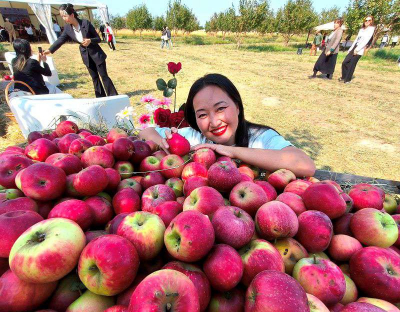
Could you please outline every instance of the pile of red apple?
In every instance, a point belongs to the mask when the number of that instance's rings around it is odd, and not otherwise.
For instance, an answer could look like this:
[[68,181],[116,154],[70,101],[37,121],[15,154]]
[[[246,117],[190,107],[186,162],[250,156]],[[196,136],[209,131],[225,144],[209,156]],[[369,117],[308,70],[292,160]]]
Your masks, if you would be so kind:
[[0,311],[61,311],[75,312],[120,311],[141,312],[164,311],[185,312],[208,311],[235,312],[372,311],[400,311],[400,207],[395,198],[374,185],[364,184],[354,185],[346,194],[336,182],[330,180],[320,181],[315,178],[298,179],[286,168],[263,176],[258,169],[215,154],[211,149],[202,149],[190,154],[190,143],[177,133],[168,141],[170,154],[158,149],[154,142],[131,137],[120,129],[112,129],[105,138],[79,128],[72,121],[63,121],[52,134],[30,133],[26,148],[11,146],[0,154]]

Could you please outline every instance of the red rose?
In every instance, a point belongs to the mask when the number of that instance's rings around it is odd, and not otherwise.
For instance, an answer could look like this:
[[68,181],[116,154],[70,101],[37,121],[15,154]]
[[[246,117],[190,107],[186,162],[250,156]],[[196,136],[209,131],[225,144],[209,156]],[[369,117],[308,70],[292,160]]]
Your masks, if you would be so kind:
[[178,111],[180,112],[173,113],[171,114],[170,119],[170,127],[183,128],[188,126],[188,124],[184,119],[184,112],[182,111]]
[[168,66],[168,71],[173,75],[177,74],[181,69],[181,67],[182,67],[180,62],[176,63],[172,62],[170,62],[166,65]]
[[154,119],[155,123],[161,127],[170,127],[170,121],[171,111],[168,109],[158,108],[158,109],[154,111]]

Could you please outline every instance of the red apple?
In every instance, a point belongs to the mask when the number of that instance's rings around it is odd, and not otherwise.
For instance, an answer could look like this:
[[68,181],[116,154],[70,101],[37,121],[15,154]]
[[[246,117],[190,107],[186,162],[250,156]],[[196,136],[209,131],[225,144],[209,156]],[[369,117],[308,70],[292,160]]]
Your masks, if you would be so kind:
[[313,295],[307,293],[308,305],[310,308],[310,312],[330,312],[330,311],[325,305],[323,302]]
[[215,232],[215,236],[217,241],[231,246],[236,249],[240,248],[244,246],[249,243],[255,231],[255,225],[252,218],[248,213],[241,209],[237,207],[229,206],[220,206],[214,214],[212,220],[212,224]]
[[282,238],[294,237],[298,231],[299,227],[299,222],[296,215],[292,209],[284,203],[277,201],[271,201],[261,206],[257,212],[255,219],[256,228],[261,238],[265,238],[267,240],[271,240],[275,239]]
[[290,275],[292,275],[293,269],[296,263],[300,260],[304,258],[308,257],[308,253],[306,249],[298,242],[292,238],[286,238],[277,240],[273,243],[274,247],[279,251],[284,262],[285,268],[285,272]]
[[14,244],[10,252],[9,261],[11,270],[20,278],[27,282],[36,283],[47,283],[56,281],[68,274],[77,264],[79,256],[85,245],[86,239],[82,229],[74,222],[70,220],[62,218],[55,218],[42,221],[32,226],[21,235]]
[[281,272],[267,270],[258,274],[251,283],[246,293],[245,312],[281,311],[309,312],[308,302],[306,293],[299,283],[293,278],[288,275]]
[[155,152],[154,151],[152,155],[156,157],[161,161],[167,154],[166,152],[162,150],[159,150]]
[[143,159],[151,155],[152,154],[150,146],[146,143],[140,140],[137,140],[133,142],[134,144],[135,150],[132,156],[131,161],[135,164],[140,164]]
[[115,298],[113,297],[103,296],[95,294],[91,291],[87,290],[76,300],[67,308],[66,312],[95,312],[104,311],[109,308],[115,304]]
[[346,288],[345,294],[340,302],[341,303],[345,305],[356,301],[358,297],[358,291],[356,286],[354,282],[350,277],[345,274],[344,274],[346,285],[345,290]]
[[236,288],[228,292],[218,293],[214,292],[210,301],[208,312],[240,312],[244,311],[244,305],[245,297],[244,292]]
[[398,312],[400,311],[397,307],[390,303],[384,300],[373,298],[362,297],[358,299],[357,302],[368,303],[369,303],[382,309],[385,311],[392,312]]
[[6,200],[0,203],[0,215],[8,212],[12,212],[21,210],[26,211],[30,211],[39,212],[39,209],[37,203],[33,200],[29,198],[25,197],[21,197],[16,199]]
[[121,179],[124,179],[131,178],[135,172],[134,171],[134,167],[132,163],[128,161],[117,161],[114,165],[113,169],[117,170],[119,172]]
[[205,178],[208,176],[207,169],[203,164],[195,162],[191,162],[191,163],[186,164],[182,172],[182,179],[185,181],[191,177],[195,176],[199,176]]
[[81,139],[79,135],[74,133],[69,133],[71,134],[67,134],[60,138],[60,139],[57,144],[58,147],[61,153],[68,153],[70,146],[73,141],[77,139]]
[[33,161],[23,155],[8,155],[0,157],[0,185],[6,188],[16,188],[15,178],[18,172],[24,169],[33,164]]
[[296,180],[291,182],[285,187],[284,192],[291,192],[296,194],[302,197],[303,194],[308,187],[314,183],[311,183],[311,182],[299,179]]
[[130,188],[134,190],[140,196],[142,195],[143,191],[141,184],[133,178],[129,178],[121,181],[118,185],[117,190],[119,191],[125,188]]
[[86,241],[86,245],[98,237],[103,236],[109,233],[106,232],[108,231],[102,230],[97,230],[95,231],[86,231],[85,233]]
[[366,183],[362,183],[353,186],[350,190],[348,194],[353,200],[353,206],[355,210],[359,210],[365,208],[374,208],[380,210],[383,208],[384,198],[385,200],[385,194],[382,190],[375,186]]
[[153,208],[152,213],[156,214],[157,215],[161,218],[167,228],[170,223],[179,213],[183,211],[183,207],[182,204],[181,204],[176,201],[166,201]]
[[250,285],[255,276],[259,273],[265,270],[274,270],[276,271],[285,272],[285,266],[282,258],[280,254],[276,248],[270,243],[264,240],[260,239],[254,239],[248,244],[239,250],[244,266],[244,270],[242,279],[242,283],[246,286]]
[[91,131],[87,130],[80,129],[78,133],[80,137],[85,139],[87,137],[93,134]]
[[164,269],[155,272],[146,277],[136,288],[132,296],[129,307],[129,312],[156,311],[192,312],[196,312],[200,311],[199,297],[196,288],[188,277],[182,273],[175,270]]
[[56,127],[56,132],[58,137],[61,137],[69,133],[78,133],[79,128],[78,127],[74,122],[70,121],[66,120],[68,121],[63,121],[59,123]]
[[194,162],[203,164],[207,169],[214,163],[216,162],[216,157],[215,153],[212,149],[208,148],[201,148],[197,150],[196,150],[192,157]]
[[43,138],[37,140],[30,144],[25,148],[25,155],[34,160],[43,162],[44,161],[51,155],[55,153],[59,152],[59,150],[55,143],[47,139]]
[[126,216],[121,222],[117,230],[117,234],[128,239],[135,247],[141,261],[149,260],[155,258],[160,252],[163,246],[163,241],[165,229],[165,225],[159,216],[145,211],[137,211]]
[[160,165],[161,173],[166,179],[173,178],[180,178],[184,167],[184,161],[180,156],[172,154],[166,156],[161,160]]
[[94,146],[103,146],[107,143],[106,142],[101,136],[95,135],[91,135],[85,138],[87,139],[87,140],[91,142]]
[[78,269],[79,276],[84,285],[92,292],[99,295],[110,296],[116,295],[126,289],[134,280],[139,267],[139,256],[134,246],[126,238],[116,235],[108,234],[97,238],[90,242],[83,250],[79,260]]
[[106,191],[111,192],[115,192],[117,189],[121,181],[121,177],[118,171],[112,168],[106,168],[105,170],[107,174],[109,182],[106,188]]
[[188,140],[184,137],[181,135],[177,133],[172,133],[172,137],[170,139],[166,139],[169,146],[169,151],[171,154],[175,154],[179,156],[183,156],[189,153],[190,151],[190,144]]
[[216,244],[210,252],[203,265],[204,271],[213,289],[220,291],[228,291],[236,287],[242,278],[244,269],[241,257],[237,251],[231,246],[224,244]]
[[81,138],[78,138],[71,142],[68,152],[70,154],[72,154],[80,158],[85,151],[89,148],[93,146],[93,144],[89,141],[85,139]]
[[329,218],[334,219],[339,217],[343,215],[347,210],[347,206],[345,201],[338,192],[338,190],[332,184],[325,182],[319,182],[311,185],[306,189],[302,196],[305,205],[308,210],[316,210],[324,212]]
[[112,205],[116,214],[125,213],[131,213],[140,210],[141,204],[140,198],[139,196],[133,189],[129,188],[125,188],[117,192],[113,198]]
[[37,131],[33,131],[28,134],[27,140],[29,144],[33,142],[38,139],[43,138],[43,136],[41,132]]
[[238,169],[231,162],[225,161],[215,162],[209,169],[208,172],[208,184],[212,187],[216,189],[221,192],[227,192],[231,191],[233,187],[241,181],[241,175]]
[[197,291],[199,298],[200,307],[200,311],[205,311],[210,301],[211,291],[210,284],[204,272],[196,265],[186,263],[178,261],[173,261],[164,265],[162,269],[168,269],[175,270],[184,274],[191,280]]
[[142,196],[142,210],[145,211],[152,212],[154,208],[155,208],[162,203],[168,201],[172,201],[176,200],[174,191],[169,187],[166,185],[162,184],[158,184],[153,186],[152,186],[145,190]]
[[235,185],[231,191],[229,197],[231,205],[238,207],[244,210],[251,215],[254,216],[259,208],[264,204],[267,203],[268,199],[262,187],[252,182],[241,182]]
[[80,160],[77,156],[69,154],[57,153],[51,155],[47,158],[45,162],[60,168],[68,175],[75,173],[78,173],[81,169],[82,171],[82,165]]
[[354,302],[348,304],[341,309],[340,312],[383,312],[386,311],[382,309],[369,303],[359,302]]
[[32,165],[25,169],[21,174],[21,188],[25,195],[33,199],[38,200],[45,201],[52,200],[62,195],[66,188],[66,176],[65,172],[61,169],[52,165],[44,163],[37,163]]
[[345,213],[344,215],[335,220],[334,219],[333,225],[334,233],[337,234],[342,234],[350,236],[353,236],[353,234],[350,229],[350,221],[353,215],[353,213]]
[[215,235],[212,225],[208,217],[197,211],[184,211],[174,218],[166,230],[164,236],[165,245],[169,253],[175,258],[182,261],[189,262],[197,261],[204,257],[211,249],[214,243]]
[[275,200],[277,197],[277,193],[274,187],[269,183],[265,181],[254,181],[257,185],[261,186],[264,191],[265,192],[267,196],[267,200],[270,201]]
[[184,183],[183,182],[180,178],[170,178],[164,183],[168,186],[173,190],[176,196],[177,197],[181,197],[183,194]]
[[206,215],[211,217],[219,207],[224,206],[224,200],[221,194],[215,189],[208,186],[204,186],[197,188],[191,192],[189,196],[185,200],[183,206],[183,211],[190,210],[195,210],[200,212]]
[[333,234],[333,226],[331,221],[328,216],[324,213],[319,211],[312,210],[301,213],[298,217],[299,224],[299,228],[297,234],[295,238],[297,240],[306,248],[308,252],[319,252],[323,251],[328,248]]
[[68,307],[71,304],[80,297],[81,293],[86,287],[82,283],[76,273],[71,273],[60,280],[59,284],[58,284],[57,288],[51,297],[49,301],[48,307],[56,311],[65,311]]
[[189,196],[194,189],[204,186],[208,186],[208,183],[207,178],[205,178],[201,176],[192,176],[188,178],[187,178],[184,183],[183,186],[183,193],[185,196]]
[[322,301],[325,305],[330,306],[335,304],[341,301],[345,294],[346,288],[346,282],[343,273],[338,266],[329,260],[315,257],[305,258],[298,261],[293,270],[293,277],[299,282],[306,292],[315,296]]
[[160,172],[156,171],[154,172],[150,172],[144,175],[144,176],[140,181],[141,187],[142,185],[143,190],[145,190],[149,188],[158,184],[163,184],[165,183],[165,179]]
[[113,306],[103,311],[106,312],[128,312],[128,307],[126,306],[120,305],[117,305]]
[[120,138],[127,138],[128,136],[128,135],[123,129],[117,128],[112,128],[108,133],[106,137],[106,139],[108,143],[112,143],[119,139]]
[[8,212],[0,215],[0,232],[2,236],[0,243],[0,257],[8,258],[11,248],[20,235],[26,230],[33,225],[43,220],[43,218],[37,213],[33,211],[24,211],[20,210],[18,211]]
[[276,190],[281,191],[292,181],[296,180],[296,175],[295,177],[294,173],[287,169],[280,169],[268,175],[268,181]]
[[103,197],[99,196],[93,196],[84,200],[84,201],[90,209],[91,210],[92,218],[92,226],[99,227],[99,226],[103,226],[104,227],[113,217],[113,209],[111,203]]
[[130,214],[131,213],[122,213],[118,214],[108,223],[106,227],[106,231],[110,234],[116,234],[119,226],[122,221],[126,216]]
[[160,160],[157,158],[153,156],[148,156],[142,160],[140,164],[139,170],[142,172],[148,172],[155,171],[160,169]]
[[365,208],[356,212],[351,219],[350,224],[350,228],[355,238],[363,244],[369,246],[376,246],[385,248],[389,247],[395,243],[399,236],[399,231],[396,223],[392,217],[388,214],[380,211],[374,208]]
[[74,178],[73,182],[73,186],[76,190],[76,191],[84,196],[92,196],[102,191],[107,187],[108,183],[108,177],[105,169],[98,165],[93,165],[84,169],[78,173]]
[[40,284],[26,282],[18,278],[17,275],[10,270],[9,270],[0,276],[0,311],[15,312],[31,311],[37,308],[48,299],[57,286],[57,282],[56,281],[48,283],[38,283]]
[[114,166],[115,160],[113,154],[108,150],[104,147],[100,146],[93,146],[84,151],[84,152],[81,157],[81,161],[84,168],[86,168],[93,165],[99,165],[104,168],[111,168]]
[[340,234],[333,236],[330,244],[328,250],[330,255],[334,260],[339,261],[349,261],[352,255],[359,250],[363,248],[360,242],[356,239],[350,236]]
[[276,200],[284,203],[290,207],[296,214],[298,216],[302,213],[307,210],[304,204],[303,200],[299,195],[289,192],[285,192],[277,196]]

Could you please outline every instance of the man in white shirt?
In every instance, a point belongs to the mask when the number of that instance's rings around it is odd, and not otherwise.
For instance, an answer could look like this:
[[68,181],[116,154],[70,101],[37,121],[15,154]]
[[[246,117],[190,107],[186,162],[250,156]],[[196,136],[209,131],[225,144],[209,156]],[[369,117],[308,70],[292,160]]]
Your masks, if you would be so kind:
[[397,35],[393,37],[392,36],[391,48],[395,47],[397,45],[398,41],[398,36]]
[[57,22],[54,19],[53,22],[53,30],[55,31],[57,38],[59,38],[61,34],[61,29]]

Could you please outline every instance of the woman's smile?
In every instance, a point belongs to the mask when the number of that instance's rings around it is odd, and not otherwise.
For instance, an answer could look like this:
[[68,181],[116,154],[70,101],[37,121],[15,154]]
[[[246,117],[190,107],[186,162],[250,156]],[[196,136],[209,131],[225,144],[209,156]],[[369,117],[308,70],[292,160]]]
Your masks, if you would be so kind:
[[228,126],[226,125],[221,127],[220,127],[216,129],[210,131],[213,135],[218,136],[222,136],[226,131]]

